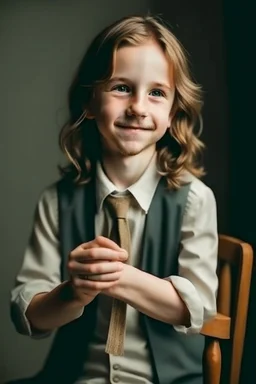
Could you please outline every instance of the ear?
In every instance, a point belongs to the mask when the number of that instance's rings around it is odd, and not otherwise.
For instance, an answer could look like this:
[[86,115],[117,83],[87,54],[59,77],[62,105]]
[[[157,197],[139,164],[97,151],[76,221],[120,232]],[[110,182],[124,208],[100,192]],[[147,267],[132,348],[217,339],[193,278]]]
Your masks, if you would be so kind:
[[91,98],[85,107],[85,110],[86,118],[91,120],[95,119],[95,93],[93,90],[93,94]]
[[87,106],[87,107],[84,108],[84,115],[85,119],[87,119],[91,120],[95,118],[95,117],[93,113],[92,108]]
[[93,113],[89,110],[87,110],[86,113],[86,119],[88,119],[93,120],[95,117]]

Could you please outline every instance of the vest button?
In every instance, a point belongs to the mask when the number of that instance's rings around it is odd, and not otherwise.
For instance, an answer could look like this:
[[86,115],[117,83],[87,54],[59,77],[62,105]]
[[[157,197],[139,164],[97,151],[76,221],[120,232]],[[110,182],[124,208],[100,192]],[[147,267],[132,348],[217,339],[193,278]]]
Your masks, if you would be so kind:
[[118,376],[114,376],[113,381],[116,383],[118,383],[120,380]]
[[114,364],[113,367],[114,370],[116,370],[120,369],[120,365],[116,364]]

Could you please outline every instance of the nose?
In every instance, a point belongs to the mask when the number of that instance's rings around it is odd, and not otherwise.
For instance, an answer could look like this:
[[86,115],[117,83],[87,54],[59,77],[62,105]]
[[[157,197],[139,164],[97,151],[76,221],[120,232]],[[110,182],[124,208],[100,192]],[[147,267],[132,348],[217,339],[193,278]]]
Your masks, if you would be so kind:
[[137,95],[130,99],[130,101],[127,110],[127,115],[130,116],[134,116],[138,117],[143,118],[148,116],[147,103],[144,96],[142,95]]

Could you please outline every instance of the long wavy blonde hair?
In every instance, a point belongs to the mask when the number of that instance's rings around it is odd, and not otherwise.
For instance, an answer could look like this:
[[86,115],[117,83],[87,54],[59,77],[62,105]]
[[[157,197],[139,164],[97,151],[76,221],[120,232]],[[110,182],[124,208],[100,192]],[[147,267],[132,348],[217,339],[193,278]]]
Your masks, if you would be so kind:
[[175,97],[172,109],[172,120],[171,127],[157,143],[158,167],[159,173],[166,177],[168,187],[178,189],[182,183],[182,175],[185,170],[200,178],[204,173],[203,167],[199,165],[199,156],[204,146],[194,131],[197,124],[200,120],[202,103],[201,92],[201,87],[193,81],[190,75],[187,58],[184,49],[168,27],[157,17],[147,16],[143,17],[137,16],[124,18],[105,28],[91,43],[80,65],[70,88],[68,97],[70,117],[68,121],[63,127],[60,133],[59,140],[60,147],[68,159],[68,165],[60,168],[62,175],[67,175],[77,184],[85,183],[90,180],[95,170],[95,165],[101,154],[101,146],[99,134],[95,121],[86,118],[87,110],[95,86],[110,79],[113,72],[113,61],[116,51],[123,45],[140,45],[152,38],[159,43],[173,67],[174,71]]

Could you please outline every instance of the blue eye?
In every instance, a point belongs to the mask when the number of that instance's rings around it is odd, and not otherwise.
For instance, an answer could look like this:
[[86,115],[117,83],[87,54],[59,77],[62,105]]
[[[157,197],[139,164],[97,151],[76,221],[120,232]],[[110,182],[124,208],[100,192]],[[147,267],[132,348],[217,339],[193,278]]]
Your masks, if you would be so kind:
[[130,90],[128,86],[123,84],[119,85],[115,85],[117,86],[113,87],[113,90],[117,90],[116,91],[124,93],[125,92],[129,92]]
[[153,90],[149,93],[153,96],[160,97],[164,97],[165,95],[165,94],[162,90],[156,89]]

